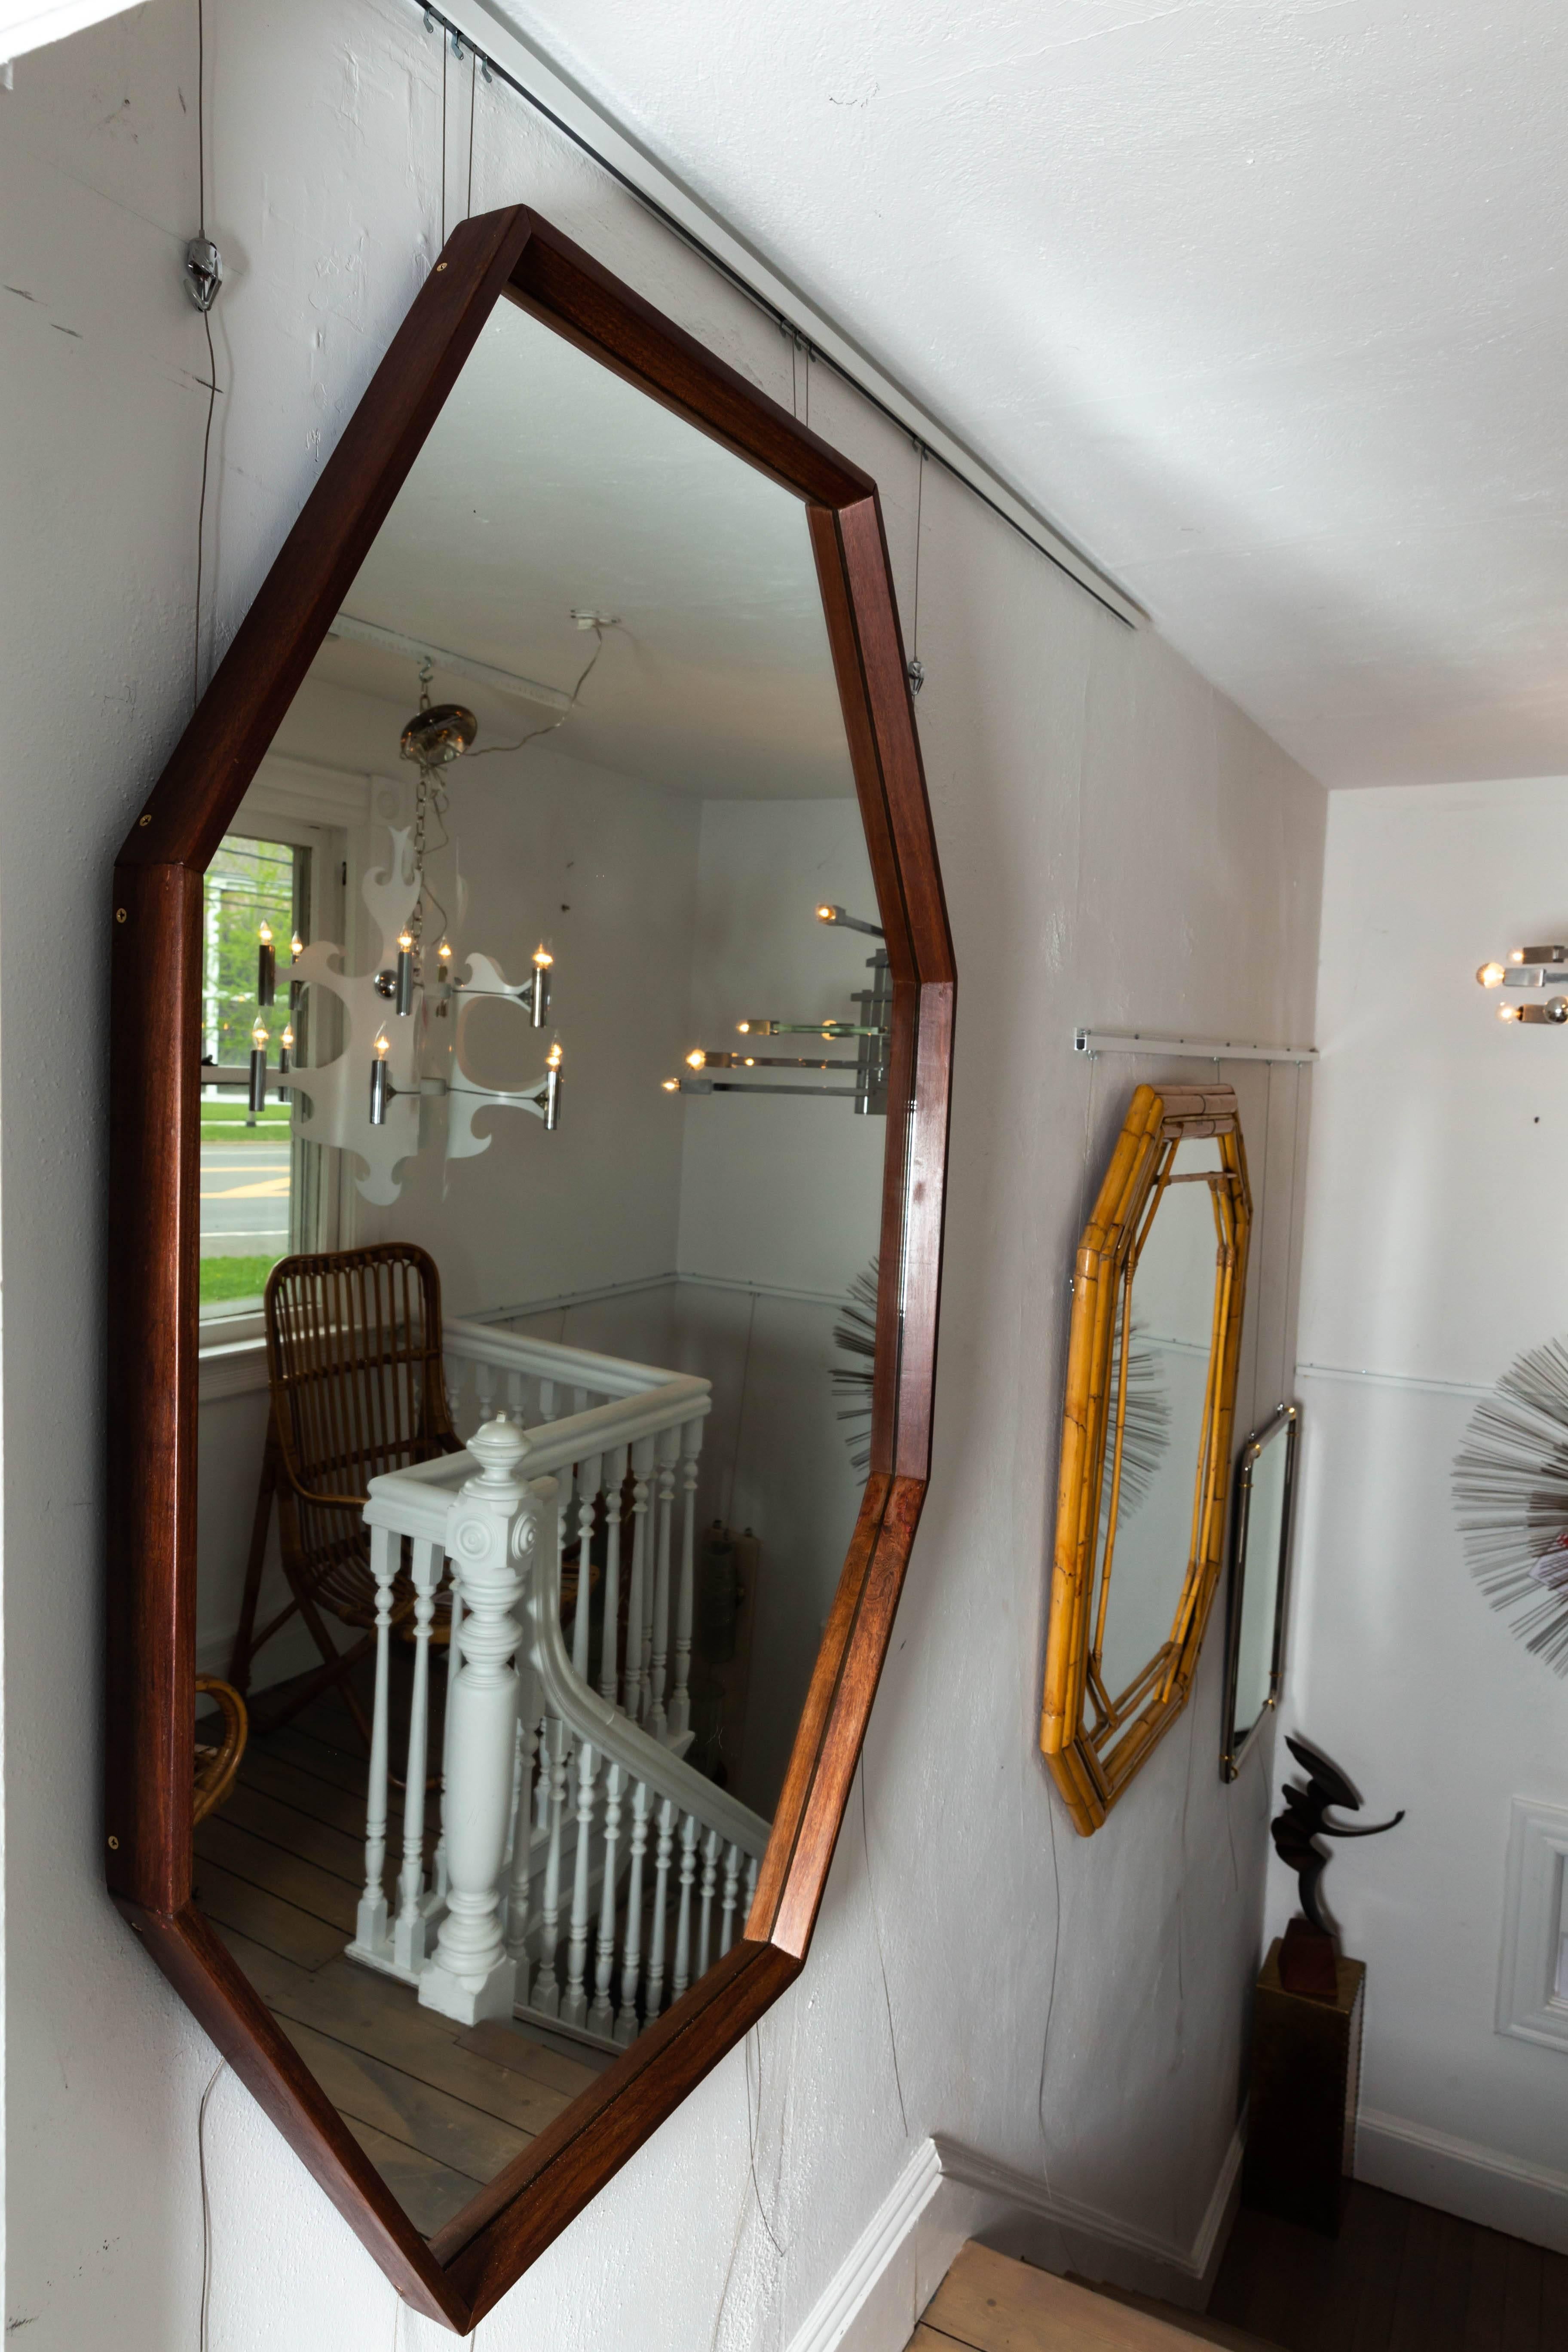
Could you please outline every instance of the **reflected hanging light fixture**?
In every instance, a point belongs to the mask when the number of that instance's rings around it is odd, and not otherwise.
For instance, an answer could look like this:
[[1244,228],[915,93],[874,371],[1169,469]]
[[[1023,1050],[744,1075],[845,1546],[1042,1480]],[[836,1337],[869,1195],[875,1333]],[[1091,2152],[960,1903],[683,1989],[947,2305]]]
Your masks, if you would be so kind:
[[1568,946],[1550,943],[1527,945],[1511,950],[1506,964],[1492,961],[1483,963],[1475,973],[1478,983],[1485,990],[1505,992],[1498,1006],[1498,1018],[1505,1024],[1568,1026],[1568,994],[1527,998],[1525,992],[1542,992],[1555,982],[1568,986]]
[[[513,985],[492,958],[476,951],[466,955],[467,977],[457,977],[458,957],[426,872],[428,821],[446,813],[444,772],[476,740],[478,719],[461,705],[431,705],[429,662],[420,671],[420,707],[400,733],[401,753],[417,767],[413,826],[388,826],[393,856],[384,871],[366,870],[360,888],[380,950],[371,972],[346,975],[342,947],[290,937],[289,1010],[275,1074],[268,1070],[268,1031],[259,1015],[252,1032],[249,1063],[232,1069],[203,1064],[202,1084],[246,1087],[253,1114],[264,1106],[268,1087],[298,1108],[302,1139],[346,1150],[365,1163],[368,1172],[355,1181],[366,1199],[389,1204],[400,1192],[402,1163],[438,1141],[447,1161],[484,1152],[492,1138],[474,1133],[474,1118],[485,1108],[515,1108],[537,1117],[548,1134],[558,1131],[563,1091],[562,1043],[552,1038],[539,1083],[515,1091],[494,1088],[474,1078],[465,1062],[465,1017],[475,1002],[490,997],[520,1006],[536,1032],[549,1025],[554,956],[542,940],[533,952],[528,979]],[[295,1022],[305,988],[323,988],[340,1001],[346,1035],[342,1052],[327,1064],[302,1071],[294,1062]],[[263,1007],[276,1002],[276,950],[271,928],[263,923],[258,933],[258,1001]],[[426,961],[426,921],[437,944]],[[437,1104],[445,1107],[442,1125],[434,1122]]]
[[[792,1022],[753,1015],[737,1022],[737,1033],[749,1040],[788,1036],[815,1037],[826,1043],[855,1042],[854,1060],[805,1054],[774,1055],[696,1048],[684,1056],[693,1076],[665,1079],[662,1089],[670,1094],[805,1095],[852,1100],[857,1116],[887,1116],[889,1054],[891,1032],[892,990],[888,954],[883,945],[867,961],[870,985],[849,995],[864,1016],[858,1021]],[[749,1071],[760,1069],[854,1074],[850,1086],[765,1080],[748,1083],[709,1077],[709,1071]],[[815,908],[816,919],[826,927],[859,931],[882,941],[885,934],[879,925],[848,914],[842,907],[823,902]]]

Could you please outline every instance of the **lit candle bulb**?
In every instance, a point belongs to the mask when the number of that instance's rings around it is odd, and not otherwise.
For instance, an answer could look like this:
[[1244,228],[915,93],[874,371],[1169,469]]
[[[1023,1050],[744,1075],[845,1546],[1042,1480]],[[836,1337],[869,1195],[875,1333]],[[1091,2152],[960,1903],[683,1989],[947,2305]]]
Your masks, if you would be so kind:
[[561,1073],[563,1055],[559,1040],[553,1043],[546,1058],[546,1070],[544,1088],[543,1123],[546,1132],[554,1132],[558,1125],[563,1082]]
[[823,904],[818,906],[816,911],[819,921],[829,924],[837,923],[843,910],[835,905]]
[[663,1090],[668,1092],[680,1092],[681,1082],[677,1078],[670,1078],[661,1082]]
[[695,1070],[700,1070],[705,1066],[706,1055],[703,1049],[694,1049],[685,1057],[689,1066]]
[[534,978],[530,995],[531,1024],[536,1029],[545,1025],[550,1005],[552,956],[542,943],[533,953]]
[[395,1009],[399,1017],[412,1013],[414,992],[413,937],[405,929],[399,934],[395,997]]
[[276,969],[272,929],[264,920],[259,927],[258,935],[258,981],[257,1000],[259,1005],[268,1006],[274,1003]]
[[1505,967],[1492,960],[1479,968],[1476,975],[1479,984],[1487,990],[1494,989],[1501,985],[1505,977]]
[[266,1101],[268,1030],[258,1014],[251,1032],[252,1051],[250,1055],[248,1105],[250,1114],[254,1117],[264,1109]]
[[370,1122],[374,1128],[385,1125],[389,1086],[386,1058],[390,1051],[390,1041],[383,1032],[374,1042],[370,1090]]
[[291,1023],[287,1023],[280,1036],[279,1076],[287,1075],[290,1067],[292,1049],[296,1039]]
[[290,947],[290,960],[297,961],[303,951],[304,943],[297,930],[291,935]]
[[1514,1022],[1521,1018],[1521,1008],[1515,1005],[1504,1003],[1499,1007],[1499,1019],[1507,1022]]

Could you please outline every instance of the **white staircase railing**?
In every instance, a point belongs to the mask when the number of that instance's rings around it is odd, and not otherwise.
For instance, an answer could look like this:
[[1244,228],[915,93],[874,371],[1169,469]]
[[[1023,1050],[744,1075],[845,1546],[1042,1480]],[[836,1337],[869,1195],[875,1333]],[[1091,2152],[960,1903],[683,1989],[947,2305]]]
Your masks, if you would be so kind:
[[[460,1322],[447,1328],[447,1375],[457,1424],[500,1402],[507,1410],[471,1436],[468,1451],[374,1480],[366,1511],[378,1599],[375,1700],[367,1799],[366,1882],[350,1955],[417,1986],[420,2001],[467,2022],[514,2012],[551,2020],[609,2046],[625,2045],[734,1941],[749,1906],[769,1825],[687,1765],[697,1450],[710,1405],[709,1382]],[[416,1601],[402,1858],[391,1900],[386,1891],[392,1591],[405,1541]],[[453,1575],[439,1844],[426,1872],[431,1623],[445,1562]],[[597,1690],[591,1686],[591,1536],[605,1531]],[[562,1624],[562,1555],[577,1543],[577,1594],[569,1639]],[[623,1570],[626,1580],[626,1644],[618,1643]],[[673,1495],[679,1479],[683,1502],[677,1551]]]

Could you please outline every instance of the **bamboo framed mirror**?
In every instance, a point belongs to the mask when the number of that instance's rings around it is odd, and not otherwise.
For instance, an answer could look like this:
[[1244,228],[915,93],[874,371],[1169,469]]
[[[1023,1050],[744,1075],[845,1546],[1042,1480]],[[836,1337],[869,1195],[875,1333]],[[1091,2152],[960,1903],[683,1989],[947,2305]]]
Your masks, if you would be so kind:
[[[469,220],[448,240],[121,852],[110,906],[112,1010],[107,1873],[129,1923],[411,2305],[466,2333],[787,1986],[805,1962],[928,1478],[954,989],[952,960],[875,484],[535,215],[520,207]],[[194,1759],[219,1753],[196,1696],[215,1675],[249,1702],[229,1705],[225,1784],[193,1833]]]
[[1296,1404],[1282,1404],[1264,1425],[1248,1433],[1238,1452],[1231,1519],[1226,1615],[1226,1664],[1221,1760],[1222,1778],[1235,1780],[1252,1739],[1268,1712],[1277,1705],[1282,1674],[1300,1414]]
[[1080,1834],[1097,1829],[1187,1701],[1220,1570],[1251,1210],[1245,1151],[1234,1089],[1138,1087],[1076,1257],[1040,1746]]

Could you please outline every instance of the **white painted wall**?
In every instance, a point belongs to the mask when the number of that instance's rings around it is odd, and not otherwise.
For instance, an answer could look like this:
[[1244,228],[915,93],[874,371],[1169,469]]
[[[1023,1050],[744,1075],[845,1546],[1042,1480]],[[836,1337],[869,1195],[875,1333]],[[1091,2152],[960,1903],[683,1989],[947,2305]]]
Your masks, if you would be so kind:
[[[934,1484],[810,1967],[801,1981],[481,2326],[481,2352],[774,2347],[789,2339],[921,2139],[934,2126],[1074,2203],[1058,2257],[1096,2260],[1097,2217],[1184,2258],[1197,2238],[1233,2133],[1247,1988],[1258,1953],[1267,1764],[1219,1783],[1219,1643],[1210,1639],[1192,1708],[1100,1835],[1079,1843],[1051,1797],[1036,1741],[1069,1248],[1137,1064],[1085,1067],[1068,1048],[1074,1019],[1300,1040],[1310,1023],[1323,800],[1310,780],[1154,636],[1128,635],[955,483],[926,470],[918,643],[929,677],[918,710],[963,979]],[[186,719],[205,343],[177,270],[195,217],[194,17],[157,5],[18,67],[0,139],[5,324],[18,418],[5,474],[0,638],[47,737],[1,755],[0,975],[5,994],[4,1198],[8,1925],[9,2309],[32,2352],[161,2352],[195,2337],[201,2251],[195,2110],[215,2056],[104,1899],[92,1701],[101,1615],[102,949],[109,859]],[[219,641],[232,629],[426,267],[438,234],[440,53],[403,0],[281,0],[266,11],[207,0],[214,228],[231,271],[216,319],[219,405],[208,557]],[[226,2352],[384,2352],[397,2320],[393,2291],[232,2077],[208,2109],[214,2342]],[[791,398],[792,352],[773,326],[501,87],[476,91],[475,204],[528,198],[777,397]],[[1300,1081],[1255,1066],[1238,1075],[1265,1223],[1243,1380],[1271,1404],[1292,1356],[1288,1260]],[[821,368],[811,372],[811,424],[879,476],[905,616],[912,616],[918,470],[910,446]],[[466,188],[468,88],[452,78],[450,206]],[[400,2352],[447,2339],[405,2315]]]
[[[1495,1616],[1467,1570],[1449,1496],[1451,1465],[1476,1402],[1519,1353],[1564,1329],[1568,1243],[1556,1213],[1568,1119],[1556,1032],[1504,1029],[1473,976],[1479,963],[1526,940],[1552,939],[1567,911],[1568,779],[1331,794],[1324,888],[1318,1087],[1310,1155],[1301,1332],[1301,1486],[1291,1652],[1283,1714],[1343,1763],[1376,1816],[1406,1805],[1409,1819],[1373,1848],[1341,1847],[1324,1883],[1346,1945],[1369,1966],[1362,2175],[1542,2242],[1568,2248],[1568,2058],[1494,2032],[1510,1797],[1568,1802],[1568,1689]],[[1294,1881],[1275,1864],[1268,1907],[1275,1933],[1291,1910]]]

